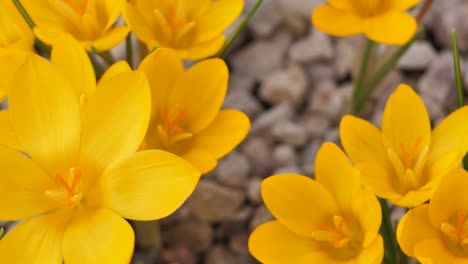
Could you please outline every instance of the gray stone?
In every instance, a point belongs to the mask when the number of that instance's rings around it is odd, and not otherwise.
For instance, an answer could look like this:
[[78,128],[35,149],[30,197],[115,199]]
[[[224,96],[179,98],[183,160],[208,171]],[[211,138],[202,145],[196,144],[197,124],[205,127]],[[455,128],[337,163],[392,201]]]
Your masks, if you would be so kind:
[[268,210],[264,205],[262,205],[257,208],[251,221],[249,227],[250,231],[252,231],[257,227],[262,224],[267,222],[270,221],[274,220],[274,218]]
[[164,239],[166,244],[173,245],[181,245],[188,248],[193,252],[199,253],[205,251],[211,247],[214,235],[210,225],[206,223],[199,221],[189,220],[185,220],[180,222],[166,230],[163,234]]
[[[251,19],[248,25],[257,36],[264,37],[271,35],[274,31],[280,24],[282,20],[282,15],[277,3],[274,1],[263,1],[262,5],[259,8],[256,13]],[[250,11],[251,7],[252,9],[253,4],[246,4]]]
[[306,132],[307,137],[310,139],[318,139],[324,136],[329,128],[331,124],[330,119],[327,118],[321,115],[317,115],[311,114],[313,115],[306,115],[301,121],[301,123],[304,128]]
[[298,161],[298,158],[295,149],[290,145],[285,144],[281,144],[274,148],[273,153],[273,159],[276,167],[285,166],[296,165]]
[[283,66],[285,57],[289,46],[292,41],[291,33],[283,31],[280,31],[274,35],[272,39],[261,40],[254,42],[238,52],[232,55],[232,60],[231,60],[233,68],[237,73],[252,77],[258,80],[262,80],[265,76],[274,71],[279,69]]
[[240,233],[235,234],[230,238],[229,243],[229,248],[235,253],[239,255],[249,255],[248,243],[249,235],[247,232],[242,232]]
[[272,129],[272,134],[274,138],[281,142],[289,144],[296,146],[300,146],[306,143],[307,139],[306,131],[305,131],[304,127],[286,120],[275,123]]
[[224,103],[222,108],[229,109],[236,109],[244,113],[251,118],[256,117],[263,109],[263,107],[257,99],[248,91],[237,89],[233,89],[228,92]]
[[300,40],[292,45],[289,51],[289,58],[294,61],[302,63],[314,62],[319,61],[331,61],[334,57],[334,50],[329,36],[315,29],[310,35],[305,38]]
[[309,22],[311,23],[310,20],[311,15],[313,10],[319,5],[325,3],[321,0],[277,0],[280,4],[281,8],[288,9],[292,11],[297,15],[301,16]]
[[315,172],[315,160],[317,152],[321,145],[321,141],[317,140],[315,140],[307,146],[301,154],[301,167],[305,175],[309,176],[313,176]]
[[216,171],[218,181],[225,185],[233,187],[243,187],[246,185],[250,170],[250,165],[248,160],[243,154],[233,151],[226,157],[220,160]]
[[468,2],[464,1],[462,3],[454,0],[452,1],[434,1],[437,2],[453,2],[444,7],[449,10],[439,13],[431,26],[435,34],[436,40],[437,38],[437,43],[441,45],[445,48],[450,49],[452,44],[451,41],[451,31],[453,27],[457,31],[458,39],[458,45],[460,50],[464,51],[468,51],[468,16],[466,15],[468,12]]
[[296,165],[290,165],[288,166],[284,166],[279,168],[275,170],[273,174],[275,175],[278,174],[296,174],[303,175],[303,171]]
[[345,38],[341,38],[337,39],[336,50],[336,62],[335,60],[336,70],[339,78],[343,78],[350,74],[351,72],[354,77],[354,71],[358,71],[360,64],[361,56],[359,51],[363,45],[361,38],[357,37],[347,37]]
[[208,253],[205,258],[205,261],[202,263],[209,264],[248,264],[257,263],[256,261],[254,262],[250,256],[240,256],[236,255],[227,249],[223,246],[218,245],[218,246],[213,247]]
[[243,91],[253,92],[253,89],[255,85],[255,79],[251,77],[239,74],[232,72],[229,77],[229,90],[228,92],[232,90],[245,90]]
[[344,100],[343,96],[339,93],[335,84],[332,80],[324,80],[317,85],[313,91],[311,97],[310,101],[309,110],[313,113],[319,113],[333,120],[338,118],[344,109]]
[[[196,264],[197,262],[197,257],[194,252],[187,248],[187,247],[180,245],[179,245],[172,247],[168,248],[164,248],[161,252],[161,258],[163,261],[163,263],[167,263],[188,264]],[[155,263],[153,262],[146,262],[145,264],[151,263]]]
[[241,206],[244,200],[244,192],[229,188],[207,180],[202,180],[198,185],[191,197],[187,201],[188,205],[192,211],[192,214],[201,221],[211,223],[218,222],[235,213]]
[[245,231],[249,221],[253,214],[254,208],[249,205],[246,205],[239,210],[234,214],[225,219],[217,226],[216,231],[216,238],[219,240],[223,240],[230,237],[235,234]]
[[437,55],[435,50],[429,42],[425,41],[419,41],[414,43],[402,58],[398,61],[398,68],[405,70],[425,70],[436,56]]
[[271,131],[272,127],[279,122],[286,120],[291,119],[294,114],[294,108],[289,104],[282,104],[275,106],[267,111],[266,111],[259,115],[257,119],[254,120],[251,127],[251,132],[250,130],[251,135],[259,134],[263,136],[268,135]]
[[262,200],[261,193],[261,188],[262,178],[257,177],[253,177],[255,178],[250,179],[248,184],[247,187],[247,196],[250,202],[254,204],[260,204]]
[[277,71],[267,76],[261,86],[259,96],[265,101],[272,104],[289,103],[296,106],[300,106],[304,100],[307,84],[306,76],[302,68],[296,65],[291,65],[288,69]]
[[251,168],[251,174],[262,178],[267,176],[273,171],[272,164],[272,148],[270,142],[269,143],[264,136],[260,136],[258,137],[248,137],[245,143],[241,147],[243,152],[249,160],[252,165]]

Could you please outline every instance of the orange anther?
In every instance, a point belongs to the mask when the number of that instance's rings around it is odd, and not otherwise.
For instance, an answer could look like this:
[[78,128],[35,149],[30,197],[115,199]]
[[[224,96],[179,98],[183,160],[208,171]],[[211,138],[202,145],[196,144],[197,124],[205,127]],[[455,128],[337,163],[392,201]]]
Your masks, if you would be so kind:
[[415,142],[411,149],[408,152],[403,142],[400,142],[400,147],[403,157],[404,162],[406,167],[408,168],[411,166],[411,162],[412,162],[416,154],[417,149],[422,142],[422,137],[418,137]]

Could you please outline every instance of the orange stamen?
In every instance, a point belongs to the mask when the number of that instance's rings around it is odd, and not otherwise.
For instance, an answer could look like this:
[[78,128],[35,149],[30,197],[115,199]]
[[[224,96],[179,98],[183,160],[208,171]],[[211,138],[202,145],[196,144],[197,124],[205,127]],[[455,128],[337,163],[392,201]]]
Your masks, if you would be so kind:
[[178,124],[188,113],[188,111],[184,109],[179,113],[178,113],[172,121],[170,120],[168,115],[167,112],[163,111],[161,111],[161,116],[166,127],[167,133],[168,135],[172,135],[175,131],[175,133],[179,133],[183,130]]
[[179,28],[187,24],[189,20],[185,19],[181,19],[180,21],[177,21],[177,16],[174,4],[173,3],[169,3],[168,6],[168,13],[169,17],[168,22],[168,26],[174,31],[175,31]]
[[463,238],[465,237],[464,226],[465,219],[466,215],[465,211],[459,211],[457,215],[457,226],[456,230],[457,234],[458,235]]
[[400,142],[400,147],[403,157],[405,165],[408,169],[411,165],[411,161],[412,162],[415,156],[416,152],[417,149],[422,142],[422,137],[418,137],[416,140],[416,141],[410,150],[408,152],[403,143],[404,142]]

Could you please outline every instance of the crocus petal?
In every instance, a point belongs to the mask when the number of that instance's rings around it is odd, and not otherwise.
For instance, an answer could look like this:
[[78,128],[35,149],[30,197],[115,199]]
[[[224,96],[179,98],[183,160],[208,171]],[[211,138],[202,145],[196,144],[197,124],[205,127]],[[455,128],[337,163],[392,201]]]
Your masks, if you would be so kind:
[[134,72],[120,74],[100,84],[94,96],[90,98],[86,108],[84,110],[82,119],[83,125],[81,154],[83,161],[93,163],[101,168],[105,168],[109,164],[119,159],[127,156],[133,153],[137,150],[143,139],[147,129],[150,115],[150,93],[147,81],[143,73]]
[[201,43],[197,43],[183,50],[177,50],[179,57],[189,60],[197,60],[209,57],[216,54],[221,48],[225,42],[225,38],[223,34],[219,36]]
[[435,188],[434,188],[429,209],[429,214],[430,220],[433,226],[440,226],[440,224],[456,217],[459,211],[462,210],[468,211],[468,192],[465,191],[466,186],[468,186],[468,173],[464,170],[460,168],[457,168],[441,178]]
[[17,49],[0,48],[0,61],[3,63],[0,63],[0,71],[2,74],[2,78],[0,78],[0,102],[6,98],[8,93],[11,88],[16,86],[12,83],[16,72],[24,63],[26,59],[30,54],[29,52]]
[[8,110],[1,110],[0,113],[0,145],[4,145],[11,148],[18,150],[23,150],[23,147],[21,145],[14,129],[12,126],[9,115]]
[[[207,10],[208,10],[213,2],[210,0],[185,0],[182,9],[183,7],[183,12],[185,16],[186,17],[198,18],[200,15],[205,15]],[[210,10],[212,10],[216,9],[219,10],[220,8],[218,3],[218,7],[215,7]]]
[[131,29],[132,32],[136,35],[138,39],[147,44],[153,41],[155,41],[156,37],[157,37],[153,28],[154,23],[150,23],[144,19],[144,15],[139,12],[136,6],[132,1],[125,2],[125,7],[123,13],[124,20]]
[[118,61],[109,67],[101,77],[99,80],[98,86],[99,86],[104,82],[113,77],[122,73],[127,73],[132,71],[132,70],[129,64],[125,61]]
[[203,174],[207,173],[211,171],[216,168],[217,164],[217,160],[212,154],[207,151],[203,149],[191,148],[187,151],[186,151],[180,155],[182,158],[186,160],[194,166]]
[[15,89],[10,90],[9,104],[10,119],[17,136],[25,150],[32,158],[51,173],[64,168],[69,168],[76,159],[79,148],[80,136],[80,112],[77,99],[69,81],[50,63],[39,56],[31,55],[15,76]]
[[[144,72],[148,79],[152,96],[152,122],[155,118],[160,117],[161,111],[167,109],[167,103],[170,93],[173,89],[175,81],[184,71],[184,65],[177,55],[172,49],[164,48],[159,48],[146,57],[139,66],[138,70]],[[186,87],[185,89],[189,90],[194,87]]]
[[414,34],[416,30],[417,24],[416,20],[411,16],[403,12],[390,12],[384,14],[372,17],[368,19],[367,24],[365,31],[366,36],[370,39],[377,42],[388,44],[402,45],[409,41]]
[[289,229],[299,235],[310,237],[319,224],[325,224],[331,221],[331,216],[338,211],[337,204],[332,196],[325,187],[313,180],[302,175],[286,174],[280,174],[268,178],[263,181],[261,187],[261,193],[266,206],[273,215],[284,225]]
[[213,121],[209,126],[193,137],[190,141],[190,147],[204,149],[208,151],[212,156],[218,159],[224,156],[240,143],[246,136],[250,128],[250,122],[248,117],[242,112],[235,110],[221,110]]
[[361,188],[358,171],[352,167],[348,158],[335,144],[329,142],[325,142],[318,151],[315,162],[315,179],[326,188],[334,198],[341,209],[349,208],[352,201],[352,199]]
[[368,190],[362,189],[353,196],[355,197],[350,197],[351,201],[351,207],[350,207],[354,217],[356,218],[364,232],[364,236],[363,247],[367,247],[375,240],[377,235],[382,221],[381,210],[380,204],[374,194]]
[[45,190],[52,190],[57,188],[55,184],[48,175],[31,160],[24,155],[14,150],[0,146],[0,165],[2,169],[0,176],[0,219],[4,221],[23,219],[47,212],[58,207],[58,204],[44,195]]
[[409,211],[400,221],[397,228],[397,239],[399,244],[401,248],[405,254],[411,257],[416,257],[413,251],[416,244],[426,239],[437,238],[440,234],[439,230],[432,226],[429,220],[429,204],[423,204]]
[[382,135],[378,128],[373,125],[366,120],[349,115],[347,115],[342,118],[340,125],[340,136],[343,147],[350,159],[356,164],[366,162],[378,164],[384,167],[390,167],[391,165],[388,159],[387,152],[382,140]]
[[248,244],[249,246],[249,250],[254,257],[263,263],[279,264],[286,263],[306,263],[298,261],[307,255],[313,253],[314,249],[317,250],[318,245],[313,239],[301,236],[289,230],[278,221],[272,221],[261,225],[255,229],[253,233],[250,236]]
[[242,11],[244,4],[244,0],[223,0],[219,1],[212,1],[207,11],[196,20],[197,32],[196,38],[195,42],[203,42],[214,38],[218,35],[223,33],[226,28],[235,21]]
[[69,35],[64,35],[55,42],[52,50],[51,61],[55,67],[59,69],[70,81],[78,98],[84,94],[88,98],[94,94],[96,87],[96,79],[91,61],[85,51],[78,42]]
[[65,263],[75,264],[88,263],[129,263],[133,252],[134,244],[134,233],[129,223],[119,216],[112,212],[104,209],[86,208],[80,208],[74,215],[63,236],[63,254]]
[[220,109],[225,97],[227,89],[229,72],[225,63],[220,59],[208,59],[194,65],[187,71],[182,74],[176,81],[167,103],[171,107],[179,106],[187,111],[184,119],[180,121],[180,126],[191,133],[196,133],[204,129],[214,120]]
[[430,144],[431,130],[429,115],[423,102],[419,96],[408,85],[400,85],[390,97],[388,100],[384,111],[382,125],[382,133],[386,144],[399,154],[399,157],[403,157],[402,146],[404,146],[409,152],[415,145],[416,147],[413,153],[420,153],[424,147]]
[[173,212],[184,203],[184,202],[193,191],[199,179],[200,175],[199,171],[184,160],[170,153],[158,150],[149,150],[137,153],[110,166],[98,181],[96,187],[86,196],[90,196],[89,202],[99,207],[107,208],[128,219],[141,220],[153,220],[165,217]]
[[[90,44],[95,47],[98,51],[105,51],[109,50],[118,45],[124,40],[129,33],[130,32],[130,28],[126,26],[120,25],[121,26],[116,26],[112,28],[107,31],[99,38],[91,43]],[[90,50],[90,47],[85,47],[89,50]]]
[[381,264],[384,254],[384,247],[383,240],[380,234],[376,233],[376,236],[367,247],[362,249],[359,254],[356,258],[354,263],[359,264]]
[[414,246],[414,254],[417,259],[422,263],[440,264],[449,263],[459,264],[466,263],[466,259],[464,262],[456,262],[457,257],[450,252],[443,241],[439,239],[428,239],[422,241],[418,243]]
[[398,199],[402,197],[397,187],[398,183],[395,182],[394,174],[391,168],[387,168],[371,163],[361,163],[355,167],[360,171],[360,178],[363,186],[371,191],[379,197],[387,199]]
[[450,152],[456,151],[463,155],[468,151],[468,137],[465,136],[468,134],[468,123],[465,121],[468,120],[468,105],[455,111],[445,118],[432,132],[431,144],[426,164],[429,166]]
[[103,0],[99,1],[95,1],[97,13],[97,20],[102,21],[101,24],[103,29],[106,30],[110,28],[116,21],[119,17],[123,9],[126,2],[126,0]]
[[312,14],[312,22],[316,28],[322,31],[335,36],[348,36],[358,34],[364,32],[364,20],[356,14],[350,11],[341,10],[336,8],[329,5],[321,5],[314,10]]
[[404,11],[418,4],[421,0],[389,0],[389,2],[388,6],[389,6],[391,10],[396,11]]
[[355,10],[356,8],[356,2],[352,0],[327,0],[327,3],[334,7],[338,9],[343,9],[349,11]]
[[430,164],[427,165],[422,173],[428,177],[425,179],[427,183],[426,184],[432,183],[452,170],[460,166],[460,164],[464,156],[464,154],[460,152],[455,151],[453,152],[449,152],[435,160]]
[[390,202],[401,207],[405,207],[410,208],[415,207],[422,204],[427,201],[428,201],[432,193],[432,189],[427,188],[429,189],[423,189],[414,191],[410,191],[407,193],[402,197],[394,199],[389,199]]
[[2,263],[43,263],[58,264],[63,262],[62,247],[62,239],[64,231],[70,220],[71,213],[67,210],[61,210],[56,212],[47,214],[26,220],[15,227],[1,240],[0,247],[0,253],[2,257]]

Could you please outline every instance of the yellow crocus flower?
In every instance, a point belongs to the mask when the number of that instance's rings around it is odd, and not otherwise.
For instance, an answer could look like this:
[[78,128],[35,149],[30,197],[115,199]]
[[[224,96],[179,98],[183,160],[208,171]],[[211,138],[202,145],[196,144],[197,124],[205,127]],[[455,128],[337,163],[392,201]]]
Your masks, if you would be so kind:
[[254,230],[249,239],[249,249],[253,256],[263,263],[268,264],[277,264],[292,263],[299,264],[322,263],[336,263],[377,264],[381,263],[384,251],[382,238],[378,233],[381,222],[381,212],[379,203],[374,195],[369,191],[361,188],[358,171],[353,168],[345,154],[335,145],[331,143],[325,143],[319,150],[315,161],[316,181],[305,176],[292,174],[283,174],[272,176],[263,181],[261,188],[262,196],[266,206],[277,220],[271,221],[261,225]]
[[222,32],[240,15],[244,4],[243,0],[201,0],[197,1],[189,0],[131,0],[126,3],[124,14],[125,20],[131,28],[132,32],[146,45],[149,50],[153,50],[156,47],[167,47],[176,50],[180,58],[194,60],[205,58],[214,55],[223,45],[225,39]]
[[66,34],[70,35],[80,42],[83,47],[89,50],[91,45],[100,51],[106,51],[116,46],[123,41],[130,29],[125,25],[113,26],[120,15],[126,0],[25,0],[21,1],[36,24],[35,33],[37,37],[47,44],[52,45],[59,36]]
[[0,191],[0,220],[24,220],[7,234],[0,242],[1,263],[39,263],[57,264],[64,263],[129,263],[134,249],[134,233],[125,218],[137,220],[153,220],[167,216],[179,207],[193,191],[200,177],[199,171],[182,159],[172,154],[158,150],[136,152],[145,134],[150,117],[151,107],[150,90],[144,74],[136,72],[119,74],[103,82],[81,113],[73,86],[55,66],[39,56],[30,55],[15,77],[15,87],[9,93],[9,118],[17,136],[29,157],[9,148],[0,146],[0,165],[2,169]]
[[196,64],[186,71],[181,60],[173,50],[165,48],[160,48],[145,58],[137,70],[146,73],[150,85],[152,96],[152,113],[150,125],[141,149],[162,149],[175,154],[187,160],[205,173],[215,168],[218,160],[229,152],[245,138],[250,128],[249,118],[242,112],[235,110],[220,110],[227,91],[229,71],[223,60],[219,59],[208,59]]
[[422,263],[438,264],[459,263],[468,263],[468,197],[466,193],[468,186],[468,173],[461,168],[457,168],[441,178],[438,184],[434,187],[434,191],[429,204],[424,204],[417,207],[408,212],[401,220],[397,229],[397,238],[401,248],[406,255],[416,258]]
[[341,141],[346,152],[361,172],[361,180],[364,186],[380,197],[387,199],[394,204],[405,207],[413,207],[423,203],[429,199],[434,185],[441,176],[460,165],[461,161],[468,149],[468,140],[466,136],[468,132],[468,107],[461,108],[451,114],[445,119],[431,132],[431,125],[428,113],[423,102],[415,92],[408,85],[400,85],[390,97],[384,109],[381,131],[370,123],[362,119],[347,115],[341,120],[340,131]]
[[312,22],[316,28],[329,34],[336,36],[349,36],[363,33],[370,39],[374,41],[386,44],[395,44],[400,45],[406,43],[414,35],[417,25],[416,20],[404,11],[418,4],[421,0],[327,0],[327,4],[318,6],[312,13]]

